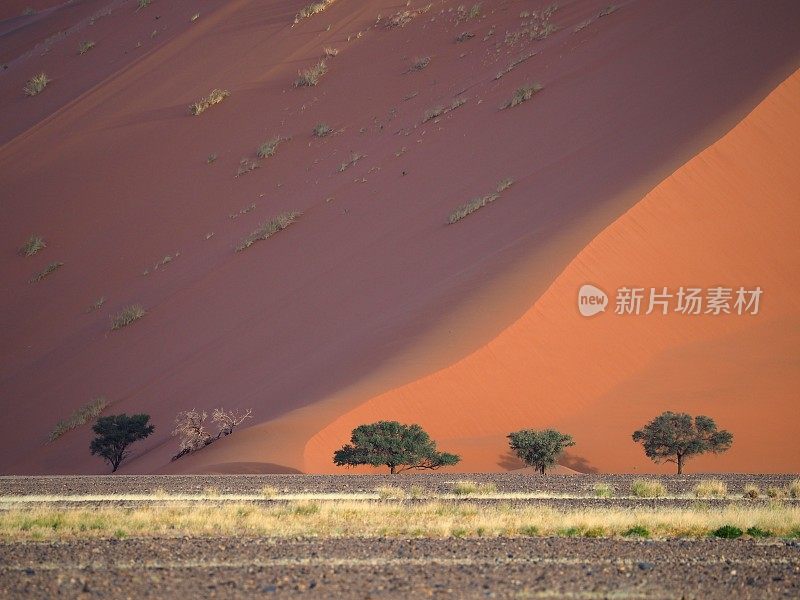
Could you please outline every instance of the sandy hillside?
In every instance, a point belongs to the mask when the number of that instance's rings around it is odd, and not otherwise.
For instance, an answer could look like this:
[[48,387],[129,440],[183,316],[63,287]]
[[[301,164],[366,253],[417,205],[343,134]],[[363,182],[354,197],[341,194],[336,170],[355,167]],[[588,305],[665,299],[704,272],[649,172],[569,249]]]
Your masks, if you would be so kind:
[[[653,470],[629,439],[631,430],[663,408],[707,411],[737,435],[733,451],[692,468],[773,471],[800,469],[792,393],[798,383],[796,274],[800,265],[796,234],[800,113],[800,6],[795,2],[621,2],[607,15],[606,2],[562,2],[554,12],[528,1],[484,2],[477,18],[457,12],[458,2],[402,7],[390,2],[336,2],[321,13],[294,23],[302,2],[242,0],[156,0],[138,12],[134,1],[44,2],[33,15],[20,15],[27,4],[10,2],[0,12],[0,205],[0,279],[0,396],[6,416],[0,425],[0,473],[103,472],[107,467],[87,452],[88,426],[45,444],[52,425],[92,398],[106,396],[110,412],[148,412],[158,430],[136,448],[124,471],[331,471],[330,452],[364,419],[395,418],[423,423],[448,448],[464,454],[463,471],[518,469],[505,455],[503,435],[516,427],[556,425],[574,433],[579,444],[565,466],[577,470]],[[766,291],[757,316],[578,316],[576,288],[587,281],[612,293],[618,286],[759,285]],[[171,464],[177,443],[168,434],[178,410],[219,407],[254,409],[250,428]],[[288,229],[239,253],[233,249],[261,223],[288,209],[303,213]],[[515,181],[495,202],[451,226],[446,217],[456,205],[493,191],[504,177]],[[316,87],[294,87],[298,72],[320,61],[326,48],[336,49]],[[187,106],[215,88],[230,90],[230,97],[197,117]],[[137,302],[147,310],[144,319],[111,332],[111,316]],[[500,111],[518,87],[537,81],[544,88],[526,103]],[[48,246],[31,258],[16,253],[31,233],[43,236]],[[40,95],[25,97],[25,81],[43,71],[52,80]],[[273,156],[257,158],[258,146],[276,135],[285,138]],[[29,281],[54,261],[64,265],[41,281]],[[311,134],[318,122],[332,127],[326,138]],[[242,158],[259,167],[236,177]]]

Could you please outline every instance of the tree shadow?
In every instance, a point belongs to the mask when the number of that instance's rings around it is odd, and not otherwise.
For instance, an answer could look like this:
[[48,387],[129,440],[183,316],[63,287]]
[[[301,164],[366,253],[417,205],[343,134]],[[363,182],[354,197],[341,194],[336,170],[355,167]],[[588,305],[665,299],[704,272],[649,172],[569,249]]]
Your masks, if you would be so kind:
[[[565,452],[559,460],[557,464],[581,473],[597,473],[598,469],[592,466],[586,458]],[[513,471],[528,468],[526,464],[510,451],[503,454],[497,464],[507,471]]]

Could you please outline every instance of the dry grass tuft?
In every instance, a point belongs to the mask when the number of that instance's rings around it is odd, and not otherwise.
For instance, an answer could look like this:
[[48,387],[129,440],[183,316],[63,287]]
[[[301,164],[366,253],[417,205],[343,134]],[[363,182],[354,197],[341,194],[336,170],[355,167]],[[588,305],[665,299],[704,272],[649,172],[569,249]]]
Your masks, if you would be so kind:
[[256,160],[249,158],[242,158],[238,167],[236,175],[237,178],[244,174],[251,172],[261,166]]
[[49,78],[44,72],[37,74],[29,80],[24,87],[23,90],[26,95],[31,97],[37,95],[43,91],[51,80]]
[[639,479],[631,483],[631,492],[634,496],[642,498],[659,498],[665,496],[667,492],[666,489],[662,483],[656,480]]
[[147,7],[150,6],[152,0],[138,0],[138,4],[137,8],[135,12],[137,12],[142,9]]
[[330,134],[333,130],[328,124],[324,123],[319,123],[314,126],[312,132],[314,136],[320,138],[325,137]]
[[26,242],[18,251],[19,254],[26,256],[31,256],[35,254],[46,247],[46,242],[40,235],[31,235]]
[[90,313],[98,310],[105,304],[106,299],[103,295],[96,300],[87,308],[86,313]]
[[800,479],[795,479],[789,484],[788,489],[788,493],[791,498],[800,498]]
[[497,488],[495,484],[490,482],[482,483],[464,480],[460,480],[455,482],[453,486],[453,493],[458,496],[473,495],[491,495],[497,493]]
[[446,107],[442,105],[437,106],[426,111],[423,117],[422,123],[426,123],[452,111],[464,105],[467,101],[467,99],[460,97],[454,99],[449,106]]
[[138,304],[132,305],[125,308],[112,318],[112,330],[117,330],[127,326],[137,320],[145,316],[146,312],[144,308]]
[[54,272],[62,267],[65,263],[58,261],[49,264],[41,271],[35,274],[30,280],[31,283],[39,282]]
[[728,495],[727,485],[724,481],[716,480],[701,480],[693,489],[694,497],[701,498],[713,497],[722,498]]
[[230,92],[227,90],[217,89],[215,88],[205,97],[190,105],[189,110],[192,115],[200,115],[212,106],[221,103],[226,98],[230,96]]
[[510,178],[505,178],[496,185],[496,192],[485,195],[481,197],[475,198],[455,208],[450,214],[448,218],[448,223],[453,224],[457,222],[474,212],[499,198],[501,193],[512,185],[514,181]]
[[600,498],[609,498],[613,496],[613,487],[607,483],[597,482],[593,487],[594,496]]
[[744,497],[750,499],[756,499],[760,497],[761,491],[757,485],[751,484],[744,485],[743,494]]
[[307,18],[322,12],[336,1],[334,0],[319,0],[321,1],[314,2],[301,9],[296,15],[294,21],[295,24],[299,23],[302,19]]
[[600,10],[598,14],[598,18],[604,17],[612,14],[618,10],[618,7],[615,5],[610,5]]
[[323,52],[324,57],[329,58],[330,58],[334,57],[338,55],[339,51],[337,48],[331,47],[326,47]]
[[279,136],[274,136],[274,137],[260,145],[257,151],[258,157],[264,159],[273,156],[276,152],[278,147],[281,143],[290,139]]
[[408,71],[408,72],[415,71],[420,71],[426,68],[430,64],[431,60],[431,56],[426,56],[422,57],[415,57]]
[[501,109],[505,109],[515,107],[531,99],[533,95],[541,91],[544,87],[539,83],[533,83],[521,87],[517,89],[511,99],[506,104],[501,107]]
[[432,8],[432,4],[429,4],[419,9],[405,9],[397,12],[385,20],[384,27],[389,28],[404,27],[417,17],[428,12]]
[[469,31],[465,31],[460,34],[455,38],[455,42],[457,43],[461,43],[466,41],[475,37],[475,33]]
[[298,77],[294,83],[294,87],[312,87],[318,85],[320,79],[327,71],[327,62],[323,59],[313,66],[298,73]]
[[766,489],[766,494],[769,498],[776,499],[780,499],[784,498],[785,494],[784,490],[779,487],[775,486],[771,486]]
[[381,500],[387,500],[391,499],[393,500],[406,499],[406,493],[403,489],[399,487],[386,485],[387,486],[378,486],[375,490]]
[[78,54],[81,55],[85,54],[95,46],[95,41],[86,40],[79,43]]
[[263,486],[260,491],[260,495],[265,498],[270,499],[274,498],[278,495],[279,491],[278,489],[272,486]]
[[258,241],[265,240],[294,223],[302,213],[291,210],[290,212],[285,212],[264,223],[257,229],[246,237],[242,241],[236,248],[236,252],[240,252],[248,248]]
[[349,168],[353,166],[360,160],[366,156],[356,152],[351,152],[348,161],[342,162],[338,170],[339,172],[343,172]]
[[68,432],[81,426],[91,420],[95,420],[110,403],[106,398],[99,397],[77,409],[66,419],[59,421],[50,433],[48,439],[49,442],[53,442]]

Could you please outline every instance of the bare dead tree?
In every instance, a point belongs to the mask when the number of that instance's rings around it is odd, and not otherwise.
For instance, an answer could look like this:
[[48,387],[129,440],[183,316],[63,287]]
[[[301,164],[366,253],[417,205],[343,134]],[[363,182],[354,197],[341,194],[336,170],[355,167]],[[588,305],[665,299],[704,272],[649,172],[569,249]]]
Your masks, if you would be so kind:
[[178,454],[174,456],[172,460],[176,460],[184,455],[202,448],[209,444],[214,439],[204,425],[207,415],[205,411],[200,412],[194,409],[182,412],[177,415],[175,422],[175,428],[172,433],[172,437],[179,437],[179,450]]
[[228,435],[245,420],[252,417],[252,409],[247,409],[246,411],[238,413],[235,411],[226,412],[223,408],[218,408],[213,410],[212,421],[218,426],[218,431],[216,439]]

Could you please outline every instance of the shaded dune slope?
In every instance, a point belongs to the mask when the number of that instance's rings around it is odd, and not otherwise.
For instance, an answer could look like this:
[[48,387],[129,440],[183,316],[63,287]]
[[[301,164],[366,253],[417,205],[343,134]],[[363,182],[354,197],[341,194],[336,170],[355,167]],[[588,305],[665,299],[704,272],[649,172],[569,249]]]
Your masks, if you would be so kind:
[[[639,247],[626,228],[628,209],[670,173],[723,135],[798,67],[798,4],[737,2],[721,4],[629,2],[577,32],[573,29],[606,5],[599,2],[566,2],[551,18],[561,28],[542,40],[505,37],[525,29],[530,2],[493,2],[478,20],[456,22],[456,3],[444,2],[399,28],[385,28],[385,18],[403,8],[387,2],[340,2],[292,27],[300,2],[197,1],[154,2],[137,14],[129,1],[55,7],[27,25],[35,35],[3,21],[0,50],[9,67],[0,79],[0,182],[2,209],[0,391],[7,417],[0,425],[1,472],[101,472],[104,465],[87,454],[87,427],[43,445],[52,424],[94,396],[109,397],[114,411],[151,413],[158,432],[137,447],[128,472],[234,470],[228,463],[316,471],[330,470],[329,453],[355,419],[396,416],[424,424],[465,455],[465,470],[509,468],[497,451],[500,430],[525,422],[570,424],[590,465],[619,470],[642,465],[629,453],[605,454],[603,439],[585,429],[607,403],[610,427],[625,427],[662,401],[633,402],[635,395],[655,383],[647,376],[645,359],[595,379],[589,390],[562,383],[576,378],[569,338],[588,336],[587,324],[570,322],[574,277],[604,275],[609,286],[647,266],[644,259],[619,272],[577,271],[575,255],[598,252],[596,235],[613,222],[621,244]],[[171,465],[171,421],[179,410],[217,406],[254,408],[255,425]],[[686,353],[668,364],[677,369],[714,339],[746,337],[741,356],[776,342],[760,324],[758,335],[744,335],[741,320],[696,326],[683,347],[666,339],[648,353]],[[288,230],[237,255],[232,248],[261,222],[286,209],[304,213]],[[497,202],[453,226],[445,224],[450,209],[473,197],[489,193],[504,176],[516,180]],[[234,178],[240,160],[273,135],[292,137],[254,171]],[[338,49],[318,87],[294,89],[296,72],[317,62],[326,46]],[[125,330],[109,332],[109,316],[135,301],[149,309],[145,318]],[[217,87],[231,90],[231,97],[198,117],[188,116],[187,105]],[[531,81],[544,83],[544,91],[517,108],[499,111],[517,87]],[[54,80],[41,95],[25,99],[20,90],[29,76],[44,69]],[[653,192],[633,210],[652,204],[675,221],[686,207],[669,195],[652,202]],[[30,233],[42,233],[49,247],[30,259],[14,253]],[[767,209],[759,211],[773,251],[786,224]],[[714,209],[707,215],[719,221],[721,236],[747,213]],[[468,102],[437,119],[422,123],[425,111],[458,98]],[[630,335],[632,345],[661,333],[644,318]],[[31,275],[56,259],[65,266],[42,282],[27,283]],[[464,386],[464,363],[477,358],[487,371],[466,371],[482,385]],[[755,282],[789,292],[780,270]],[[46,52],[29,52],[28,40],[48,39],[61,30]],[[319,122],[329,123],[336,133],[317,140],[310,131]],[[776,295],[775,333],[789,312]],[[431,56],[430,66],[416,73],[406,70],[420,56]],[[75,55],[78,39],[98,41],[84,57]],[[597,325],[596,345],[619,332]],[[510,61],[538,52],[497,80]],[[509,369],[530,371],[532,379],[514,380]],[[87,314],[85,308],[103,295],[103,309]],[[179,257],[156,271],[153,264],[179,252]],[[353,151],[365,156],[341,173]],[[521,401],[537,391],[537,411]],[[453,40],[464,30],[476,35],[460,44]],[[793,381],[779,370],[777,388]],[[611,260],[607,267],[622,269],[629,261]],[[701,210],[707,190],[695,189]],[[633,230],[657,217],[639,217]]]

